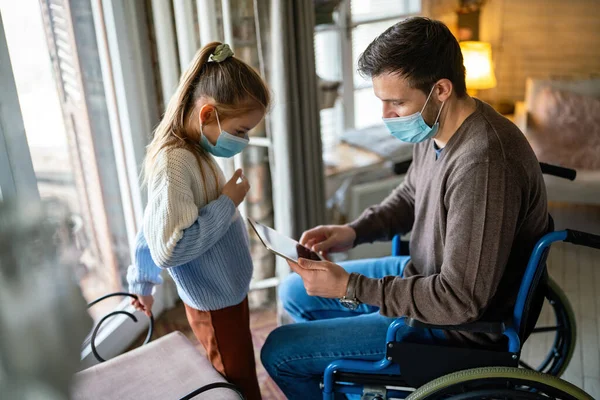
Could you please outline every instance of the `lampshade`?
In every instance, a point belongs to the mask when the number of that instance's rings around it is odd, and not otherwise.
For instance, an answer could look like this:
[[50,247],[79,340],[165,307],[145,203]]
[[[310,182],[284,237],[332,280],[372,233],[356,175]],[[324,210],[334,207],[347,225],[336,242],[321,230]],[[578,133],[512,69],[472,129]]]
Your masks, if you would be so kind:
[[492,64],[492,57],[491,46],[489,43],[476,41],[462,41],[460,44],[464,60],[464,65],[466,69],[466,83],[467,89],[474,90],[485,89],[489,89],[496,86],[496,79]]

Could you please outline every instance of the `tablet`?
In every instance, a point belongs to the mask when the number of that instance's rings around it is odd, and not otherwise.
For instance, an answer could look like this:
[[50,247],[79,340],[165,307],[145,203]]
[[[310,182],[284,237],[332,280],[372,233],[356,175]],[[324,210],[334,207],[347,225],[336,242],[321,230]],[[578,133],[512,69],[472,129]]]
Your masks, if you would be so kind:
[[256,233],[263,244],[267,249],[275,254],[295,263],[298,263],[299,258],[303,258],[318,261],[323,261],[324,259],[321,255],[311,250],[292,239],[279,233],[273,229],[247,218],[249,223]]

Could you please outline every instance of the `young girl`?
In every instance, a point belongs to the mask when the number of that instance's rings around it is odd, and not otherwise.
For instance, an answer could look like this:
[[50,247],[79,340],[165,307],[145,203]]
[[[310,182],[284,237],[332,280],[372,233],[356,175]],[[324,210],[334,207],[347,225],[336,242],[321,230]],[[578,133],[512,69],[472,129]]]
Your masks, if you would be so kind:
[[247,399],[260,399],[250,330],[247,294],[253,269],[246,229],[237,208],[249,190],[249,185],[239,169],[226,184],[224,175],[212,157],[230,157],[242,151],[248,143],[248,132],[262,120],[269,106],[270,94],[260,76],[248,65],[236,58],[228,45],[211,42],[197,53],[188,70],[184,73],[148,148],[144,166],[144,182],[148,187],[148,203],[144,215],[143,226],[137,237],[135,260],[127,275],[130,292],[139,295],[131,304],[149,315],[153,303],[152,290],[154,285],[161,283],[160,273],[162,268],[167,268],[185,305],[187,317],[195,335],[204,347],[213,366],[231,382],[239,386]]

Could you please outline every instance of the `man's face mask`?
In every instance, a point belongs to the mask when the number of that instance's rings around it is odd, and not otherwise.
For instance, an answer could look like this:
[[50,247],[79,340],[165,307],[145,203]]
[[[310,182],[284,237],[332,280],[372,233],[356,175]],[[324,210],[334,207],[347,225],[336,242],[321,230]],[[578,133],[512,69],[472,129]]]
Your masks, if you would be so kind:
[[211,144],[204,134],[203,135],[202,122],[200,125],[201,136],[200,143],[203,149],[217,157],[229,158],[243,151],[249,142],[249,138],[247,136],[244,138],[239,137],[222,130],[217,112],[215,108],[215,112],[220,134],[215,145]]
[[418,143],[433,137],[435,136],[439,128],[439,119],[444,103],[443,101],[434,123],[431,127],[427,125],[423,118],[422,113],[426,106],[433,92],[435,86],[434,84],[421,111],[408,116],[389,118],[383,118],[384,123],[393,136],[405,142],[414,143]]

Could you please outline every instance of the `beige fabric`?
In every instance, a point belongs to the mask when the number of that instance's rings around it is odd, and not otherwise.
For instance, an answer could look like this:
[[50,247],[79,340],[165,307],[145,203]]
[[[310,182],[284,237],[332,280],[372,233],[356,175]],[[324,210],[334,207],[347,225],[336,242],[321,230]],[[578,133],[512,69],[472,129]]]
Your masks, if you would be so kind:
[[547,87],[555,89],[592,97],[600,98],[600,77],[596,75],[576,75],[568,77],[547,77],[546,79],[528,78],[526,84],[525,102],[527,110],[532,110],[537,95],[540,91]]
[[[215,371],[207,359],[179,332],[174,332],[162,338],[113,359],[80,372],[75,375],[71,399],[76,400],[140,400],[176,400],[204,385],[215,382],[225,382],[224,378]],[[236,393],[227,389],[215,389],[197,396],[193,400],[240,400]]]
[[583,204],[591,204],[600,205],[600,170],[595,171],[577,171],[577,176],[575,181],[570,181],[556,177],[548,176],[544,176],[547,190],[548,199],[553,202]]
[[[534,101],[540,91],[548,87],[559,90],[596,98],[600,98],[600,77],[574,77],[570,79],[527,79],[525,101],[516,104],[515,115],[515,122],[528,138],[532,118],[530,112],[533,108]],[[586,170],[578,169],[575,182],[549,176],[544,177],[546,181],[548,200],[554,202],[559,202],[600,205],[600,170]]]
[[541,161],[581,170],[600,170],[600,100],[596,98],[546,87],[539,91],[532,105],[530,112],[530,121],[527,136],[539,160]]

